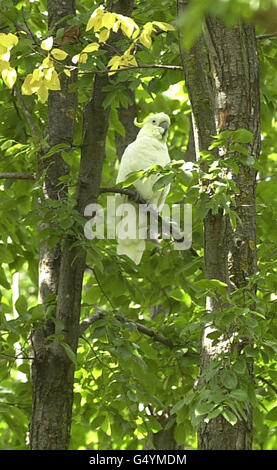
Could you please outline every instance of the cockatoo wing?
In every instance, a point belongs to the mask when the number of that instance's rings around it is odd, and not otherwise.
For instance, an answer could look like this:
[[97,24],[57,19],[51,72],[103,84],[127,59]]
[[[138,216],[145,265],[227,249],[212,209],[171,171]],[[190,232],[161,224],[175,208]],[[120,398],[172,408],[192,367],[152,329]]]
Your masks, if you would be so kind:
[[[163,113],[159,113],[148,118],[146,122],[142,127],[135,141],[127,147],[122,157],[116,181],[117,184],[126,181],[131,173],[146,169],[157,164],[164,167],[170,160],[166,143],[167,131],[170,121],[168,116]],[[125,238],[123,225],[124,219],[124,213],[123,208],[119,214],[119,222],[121,222],[121,227],[117,234],[118,238],[117,254],[127,254],[138,265],[140,261],[145,247],[145,240],[138,238],[138,231],[145,229],[145,220],[139,223],[138,210],[138,204],[132,204],[135,208],[135,215],[137,219],[136,228],[136,234],[134,238]],[[153,186],[160,176],[159,174],[154,174],[147,177],[142,177],[133,184],[140,194],[148,203],[153,204],[158,212],[162,210],[167,195],[170,189],[170,186],[158,191],[153,191]],[[130,204],[126,197],[117,195],[116,202],[116,207],[126,203]]]

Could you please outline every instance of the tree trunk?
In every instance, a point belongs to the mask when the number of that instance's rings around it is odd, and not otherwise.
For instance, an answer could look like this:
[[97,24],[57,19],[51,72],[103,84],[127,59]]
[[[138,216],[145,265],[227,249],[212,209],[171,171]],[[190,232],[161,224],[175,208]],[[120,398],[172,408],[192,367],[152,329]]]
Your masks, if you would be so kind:
[[[44,245],[41,250],[40,298],[46,308],[50,294],[57,294],[57,302],[56,311],[51,315],[55,319],[42,330],[37,330],[31,335],[35,358],[32,365],[33,385],[33,407],[30,438],[30,448],[44,450],[67,449],[69,445],[72,413],[74,372],[75,368],[74,360],[77,350],[79,334],[79,324],[83,276],[86,260],[86,253],[82,247],[73,246],[78,239],[69,235],[63,242],[61,250],[60,244],[53,248]],[[83,138],[76,204],[76,208],[82,217],[85,207],[92,202],[96,202],[99,194],[103,164],[105,156],[105,143],[109,120],[109,110],[104,110],[103,103],[106,95],[103,89],[109,82],[108,75],[97,75],[94,81],[92,97],[84,110],[83,119]],[[63,79],[61,91],[50,95],[47,132],[51,146],[63,142],[72,143],[73,135],[72,109],[75,110],[76,99],[68,91],[67,79]],[[44,195],[45,199],[59,199],[67,196],[67,187],[60,189],[59,178],[67,173],[67,168],[59,154],[55,154],[51,159],[41,159],[42,170],[46,171]],[[75,13],[73,0],[55,2],[48,0],[49,27],[54,26],[59,19]],[[131,14],[134,0],[121,0],[113,6],[113,2],[108,3],[111,9],[125,15]],[[51,338],[47,340],[47,335],[53,334],[62,335],[62,344]]]
[[[247,129],[253,133],[253,142],[247,145],[248,154],[257,158],[260,150],[259,75],[258,58],[254,27],[240,23],[235,28],[226,28],[217,18],[206,18],[205,36],[211,69],[211,73],[214,78],[213,84],[214,106],[217,128],[217,133],[226,130]],[[235,230],[231,229],[230,222],[226,218],[225,232],[222,233],[222,244],[214,244],[214,235],[216,228],[214,224],[214,217],[210,213],[205,219],[205,255],[206,277],[212,279],[221,279],[234,289],[247,286],[249,278],[256,272],[257,258],[256,237],[255,202],[256,174],[254,169],[247,165],[239,164],[239,171],[237,175],[233,173],[232,178],[240,191],[236,196],[236,206],[235,210],[239,221]],[[217,449],[248,450],[252,447],[252,418],[251,405],[247,411],[247,419],[239,421],[233,426],[221,416],[207,423],[203,422],[199,431],[199,449]],[[202,343],[202,368],[206,367],[216,354],[227,346],[219,343],[216,347],[211,347],[211,342],[204,331]],[[215,256],[220,256],[224,261],[224,272],[220,273],[213,262]],[[253,380],[252,364],[248,365],[249,380]],[[226,157],[226,150],[221,149],[221,158]],[[209,305],[211,310],[217,306]],[[245,339],[249,343],[251,339]]]
[[[69,439],[70,415],[67,411],[67,401],[65,397],[71,396],[71,388],[68,388],[68,367],[72,368],[72,364],[56,342],[45,342],[45,338],[55,332],[55,325],[52,320],[48,319],[43,330],[33,330],[31,338],[35,358],[32,365],[33,404],[30,433],[30,449],[58,449],[65,448]],[[46,150],[60,143],[73,144],[75,115],[77,107],[77,93],[70,93],[69,88],[77,79],[76,73],[73,73],[70,78],[62,74],[60,79],[61,91],[50,92],[48,104],[48,119],[45,132],[49,146]],[[59,178],[68,174],[68,167],[59,152],[48,158],[41,156],[38,163],[40,175],[45,174],[41,198],[39,203],[41,218],[39,230],[49,227],[49,222],[44,222],[44,211],[50,208],[46,206],[52,201],[65,200],[67,196],[67,185],[61,186]],[[61,244],[51,247],[43,241],[40,248],[39,279],[39,302],[43,304],[46,313],[58,292],[61,258]],[[63,1],[48,0],[48,28],[54,28],[56,23],[69,15],[75,14],[75,6],[73,0]],[[58,25],[66,28],[66,21]]]
[[126,109],[122,106],[120,107],[118,112],[121,123],[125,129],[125,135],[123,136],[116,134],[116,140],[117,156],[120,161],[127,146],[135,140],[138,133],[138,128],[134,124],[134,120],[137,116],[137,112],[135,100],[135,94],[133,90],[126,89],[127,92],[132,102]]
[[[207,18],[204,30],[204,36],[199,38],[189,52],[182,49],[182,32],[180,32],[180,45],[186,83],[192,107],[196,154],[198,158],[200,150],[208,150],[213,135],[226,130],[248,129],[254,136],[253,143],[246,145],[250,155],[258,157],[260,146],[259,119],[259,93],[257,52],[254,27],[242,23],[233,28],[226,28],[217,18]],[[255,172],[251,167],[241,164],[238,157],[239,167],[239,174],[231,176],[241,192],[236,195],[236,212],[239,217],[236,230],[232,230],[228,216],[220,208],[217,214],[208,213],[204,221],[204,243],[205,275],[207,279],[217,279],[227,284],[229,291],[248,285],[248,277],[255,273],[257,260],[255,240]],[[199,430],[199,449],[250,449],[252,436],[252,418],[250,410],[246,420],[239,420],[233,427],[222,415],[201,424]],[[203,375],[209,364],[223,352],[230,354],[231,342],[218,340],[216,345],[207,335],[211,332],[209,323],[204,329],[202,339],[201,362],[201,374]],[[207,312],[216,312],[220,302],[214,296],[207,299]],[[179,14],[186,7],[187,1],[178,0]],[[217,155],[218,159],[226,157],[226,149],[222,148]],[[252,369],[250,364],[249,368],[250,380],[252,379]]]

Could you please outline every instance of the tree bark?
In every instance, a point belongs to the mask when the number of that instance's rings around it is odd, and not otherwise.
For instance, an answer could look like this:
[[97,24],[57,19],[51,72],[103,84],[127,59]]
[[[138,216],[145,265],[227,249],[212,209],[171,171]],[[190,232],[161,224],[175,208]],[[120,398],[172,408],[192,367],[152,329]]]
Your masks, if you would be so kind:
[[[70,420],[70,415],[67,411],[67,397],[71,395],[71,388],[68,388],[68,378],[67,369],[72,365],[62,349],[54,342],[46,342],[45,338],[55,332],[55,325],[52,320],[47,319],[43,329],[32,330],[31,341],[35,357],[32,366],[33,405],[30,432],[30,449],[56,449],[65,448],[69,438]],[[77,94],[70,92],[70,86],[76,81],[77,76],[75,72],[69,78],[62,74],[60,78],[61,90],[49,93],[47,126],[45,130],[48,146],[45,151],[58,144],[65,143],[72,145],[74,134],[75,113],[77,108]],[[44,221],[44,212],[51,201],[65,200],[67,196],[67,185],[60,186],[60,178],[68,173],[68,167],[62,157],[60,151],[46,159],[43,154],[39,157],[38,168],[40,176],[45,174],[42,191],[42,195],[39,201],[39,208],[41,216],[39,227],[40,231],[51,226],[51,223]],[[52,304],[58,292],[61,258],[61,242],[51,248],[47,242],[43,241],[40,247],[39,278],[39,303],[43,304],[46,314],[50,299]],[[55,29],[55,24],[63,18],[76,13],[74,1],[48,0],[48,26]],[[66,26],[66,22],[61,22],[59,27]]]
[[[253,133],[253,142],[247,145],[248,154],[258,158],[260,150],[260,138],[259,71],[258,58],[254,27],[240,23],[235,28],[227,28],[216,18],[207,18],[205,28],[205,37],[213,81],[214,111],[216,119],[217,133],[226,130],[247,129]],[[250,276],[256,272],[257,262],[255,204],[256,171],[248,165],[239,164],[239,174],[233,174],[232,178],[240,191],[236,196],[236,206],[235,210],[239,221],[235,230],[231,229],[230,223],[227,217],[221,245],[214,243],[214,217],[210,213],[205,219],[205,255],[206,277],[212,279],[219,279],[227,283],[231,290],[247,286]],[[250,450],[252,445],[252,417],[251,406],[248,406],[247,419],[239,421],[233,426],[221,416],[207,423],[202,422],[199,431],[199,449],[213,449]],[[204,330],[202,341],[202,371],[216,355],[225,348],[227,344],[219,344],[215,347],[211,347],[211,341]],[[224,261],[224,272],[220,271],[213,261],[220,256]],[[249,381],[253,380],[252,364],[248,365]],[[226,157],[226,151],[221,148],[221,158]],[[208,306],[212,310],[216,307],[215,303]]]
[[137,112],[135,100],[135,94],[133,90],[127,90],[127,92],[132,101],[132,103],[125,109],[122,105],[119,109],[119,118],[121,122],[125,129],[125,135],[123,136],[116,134],[116,138],[117,156],[120,161],[127,146],[135,140],[138,133],[138,128],[134,124],[134,120],[137,116]]
[[[53,316],[54,320],[47,324],[45,330],[36,330],[32,335],[32,343],[34,351],[33,372],[33,408],[30,438],[30,448],[44,450],[68,449],[70,437],[73,397],[73,385],[75,365],[72,360],[77,351],[83,276],[86,260],[85,248],[73,246],[78,239],[69,235],[62,243],[51,249],[46,244],[41,247],[40,300],[46,306],[50,294],[57,294],[57,306]],[[109,82],[108,75],[97,75],[94,80],[92,97],[83,112],[83,141],[76,199],[76,208],[82,217],[85,207],[92,202],[96,202],[99,194],[103,163],[105,156],[105,143],[109,120],[109,109],[104,111],[103,102],[106,95],[103,89]],[[68,80],[64,78],[61,91],[51,93],[49,104],[47,133],[49,137],[48,143],[52,146],[62,142],[72,143],[73,135],[76,98],[68,92]],[[68,169],[60,154],[55,154],[50,158],[41,160],[40,172],[45,171],[44,198],[56,200],[67,197],[67,187],[60,187],[59,177],[67,174]],[[75,13],[73,0],[55,2],[48,0],[49,28],[62,18]],[[117,3],[109,2],[109,8],[122,14],[127,15],[131,13],[133,6],[133,0],[121,0]],[[48,334],[62,335],[62,345],[52,337],[47,340]]]
[[[180,34],[180,46],[186,84],[191,102],[193,117],[195,145],[197,160],[202,149],[207,151],[214,135],[225,130],[247,129],[254,134],[253,142],[247,146],[250,155],[258,157],[260,146],[259,121],[259,88],[257,52],[254,27],[240,23],[235,28],[227,28],[217,18],[207,18],[203,35],[195,43],[189,52],[182,48],[182,30]],[[255,273],[257,258],[255,240],[255,171],[250,167],[239,163],[239,175],[232,174],[232,178],[241,192],[236,197],[236,212],[240,220],[235,231],[232,230],[229,219],[221,208],[217,214],[208,213],[204,221],[204,245],[205,275],[207,279],[217,279],[226,283],[229,291],[247,285],[248,277]],[[221,415],[200,425],[199,432],[199,449],[251,449],[252,417],[250,411],[246,421],[240,420],[233,426]],[[207,336],[210,331],[210,324],[203,329],[201,355],[201,374],[203,374],[210,363],[218,357],[222,351],[230,352],[230,343],[218,339],[216,346]],[[207,312],[216,312],[220,301],[210,296],[207,300]],[[178,0],[179,13],[183,12],[188,2],[184,0]],[[226,158],[226,149],[220,149],[217,158]],[[251,364],[249,369],[250,381],[252,377]]]

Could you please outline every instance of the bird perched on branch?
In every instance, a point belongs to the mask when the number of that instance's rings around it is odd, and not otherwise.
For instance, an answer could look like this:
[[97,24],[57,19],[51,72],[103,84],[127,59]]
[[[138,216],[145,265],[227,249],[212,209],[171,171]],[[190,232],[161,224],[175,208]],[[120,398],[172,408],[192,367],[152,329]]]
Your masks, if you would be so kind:
[[[143,123],[139,123],[135,119],[135,125],[140,128],[136,140],[129,145],[124,152],[121,160],[117,177],[116,183],[122,183],[129,179],[130,174],[145,170],[154,165],[159,165],[163,167],[169,163],[170,159],[166,143],[168,135],[168,130],[170,123],[170,119],[168,115],[163,113],[159,113],[149,116]],[[119,217],[117,228],[117,253],[120,255],[126,255],[133,260],[136,264],[140,263],[145,247],[145,239],[139,238],[139,234],[144,233],[147,228],[147,218],[140,221],[138,204],[130,203],[127,196],[118,195],[116,204],[118,208],[117,213]],[[154,207],[157,212],[161,211],[164,205],[166,197],[170,189],[170,184],[158,191],[153,188],[155,183],[160,177],[159,173],[154,173],[147,176],[139,175],[138,179],[132,183],[141,197]],[[135,235],[130,235],[130,225],[135,229]],[[126,206],[122,206],[128,202],[128,213],[126,219]]]

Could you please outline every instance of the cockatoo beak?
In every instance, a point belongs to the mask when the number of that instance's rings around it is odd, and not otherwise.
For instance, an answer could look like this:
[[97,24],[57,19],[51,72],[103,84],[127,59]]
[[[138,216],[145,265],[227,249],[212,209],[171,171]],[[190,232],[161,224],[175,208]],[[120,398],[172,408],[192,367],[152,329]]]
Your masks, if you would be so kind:
[[164,122],[160,123],[159,128],[160,126],[163,130],[164,128],[163,135],[164,136],[168,130],[169,126],[168,122],[166,121],[162,121]]

